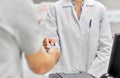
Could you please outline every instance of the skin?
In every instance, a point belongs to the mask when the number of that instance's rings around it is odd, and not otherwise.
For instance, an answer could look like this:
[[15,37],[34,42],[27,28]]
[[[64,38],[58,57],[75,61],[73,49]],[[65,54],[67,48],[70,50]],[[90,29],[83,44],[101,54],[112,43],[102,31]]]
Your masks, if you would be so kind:
[[[43,49],[41,49],[37,52],[32,54],[27,54],[25,55],[26,59],[27,62],[30,69],[35,73],[39,74],[43,74],[49,71],[55,66],[58,61],[60,57],[60,52],[55,48],[52,48],[48,49],[48,52],[44,52]],[[43,44],[44,48],[45,47],[49,44],[52,44],[50,45],[54,44],[54,40],[52,39],[44,39]]]
[[75,4],[75,9],[78,19],[80,16],[81,9],[82,1],[83,0],[73,0]]

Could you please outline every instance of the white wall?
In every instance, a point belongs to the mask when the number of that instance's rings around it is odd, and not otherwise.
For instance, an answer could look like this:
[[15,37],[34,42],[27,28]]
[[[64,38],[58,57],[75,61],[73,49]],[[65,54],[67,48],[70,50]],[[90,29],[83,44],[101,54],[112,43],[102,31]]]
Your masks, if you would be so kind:
[[45,2],[56,1],[58,0],[32,0],[36,3]]
[[[120,0],[97,0],[104,4],[107,8],[108,12],[110,9],[110,11],[115,10],[120,11]],[[111,22],[110,25],[111,23],[112,32],[119,32],[120,34],[120,21],[116,22]],[[119,16],[120,18],[120,13]]]

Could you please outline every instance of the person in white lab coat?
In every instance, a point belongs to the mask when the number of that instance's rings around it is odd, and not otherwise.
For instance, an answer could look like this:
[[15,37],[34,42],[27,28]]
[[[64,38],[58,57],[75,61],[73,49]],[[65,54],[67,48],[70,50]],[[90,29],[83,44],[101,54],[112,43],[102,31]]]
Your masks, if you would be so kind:
[[71,73],[80,71],[84,71],[90,74],[94,77],[98,78],[107,71],[108,64],[111,51],[112,42],[112,38],[110,25],[107,18],[106,14],[106,10],[104,6],[105,5],[103,5],[97,1],[93,0],[62,0],[55,2],[50,8],[47,15],[45,28],[46,32],[45,32],[47,37],[53,38],[57,41],[58,47],[61,51],[62,52],[61,55],[62,55],[60,60],[56,67],[51,71],[59,73],[57,72]]
[[[22,67],[22,53],[24,53],[29,67],[32,71],[38,74],[42,74],[48,72],[51,68],[55,67],[54,66],[57,62],[60,56],[60,54],[57,49],[53,48],[50,48],[47,53],[40,49],[41,47],[42,37],[41,37],[43,34],[40,29],[38,23],[37,15],[35,11],[34,5],[33,5],[32,1],[28,0],[0,0],[0,78],[23,78]],[[44,45],[45,46],[46,46],[50,43],[54,43],[54,40],[52,39],[46,39],[43,41]]]

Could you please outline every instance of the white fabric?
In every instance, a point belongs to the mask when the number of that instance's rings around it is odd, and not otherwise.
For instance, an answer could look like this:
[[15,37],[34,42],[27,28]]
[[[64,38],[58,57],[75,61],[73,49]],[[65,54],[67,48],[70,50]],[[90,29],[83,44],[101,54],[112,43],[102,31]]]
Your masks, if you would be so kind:
[[[81,17],[80,15],[80,20],[77,19],[77,15],[76,15],[74,7],[71,2],[70,0],[60,0],[52,5],[49,10],[47,16],[45,28],[46,32],[45,32],[47,37],[51,37],[55,39],[59,45],[59,49],[61,50],[61,58],[59,62],[56,66],[51,72],[60,72],[71,73],[81,71],[85,71],[93,75],[98,78],[104,73],[107,71],[108,62],[111,51],[112,41],[111,31],[109,23],[106,16],[106,11],[104,6],[100,3],[96,1],[92,0],[85,0],[84,4],[82,8]],[[90,19],[91,21],[91,26],[90,23]]]
[[37,16],[35,12],[34,6],[31,0],[0,0],[0,78],[22,78],[21,57],[21,53],[24,52],[25,54],[30,53],[32,53],[37,52],[41,45],[41,36],[39,27],[38,22],[38,20]]

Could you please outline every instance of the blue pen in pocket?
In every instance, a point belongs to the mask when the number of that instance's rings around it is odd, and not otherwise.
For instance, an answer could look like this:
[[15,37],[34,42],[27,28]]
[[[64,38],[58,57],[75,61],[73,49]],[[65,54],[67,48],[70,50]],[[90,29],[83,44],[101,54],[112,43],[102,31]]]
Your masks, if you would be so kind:
[[89,28],[91,28],[92,24],[92,19],[90,19],[89,24]]

